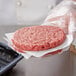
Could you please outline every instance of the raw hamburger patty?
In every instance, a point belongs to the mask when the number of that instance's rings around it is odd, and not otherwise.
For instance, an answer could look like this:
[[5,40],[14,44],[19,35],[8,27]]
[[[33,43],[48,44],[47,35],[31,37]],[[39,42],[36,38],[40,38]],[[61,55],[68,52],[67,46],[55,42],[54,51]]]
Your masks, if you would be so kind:
[[53,48],[57,46],[58,46],[63,43],[66,37],[64,32],[62,32],[64,31],[59,28],[54,26],[33,26],[31,27],[25,27],[20,29],[16,31],[12,39],[12,42],[15,47],[16,48],[17,48],[24,51],[24,50],[27,51],[25,50],[30,51],[41,51]]

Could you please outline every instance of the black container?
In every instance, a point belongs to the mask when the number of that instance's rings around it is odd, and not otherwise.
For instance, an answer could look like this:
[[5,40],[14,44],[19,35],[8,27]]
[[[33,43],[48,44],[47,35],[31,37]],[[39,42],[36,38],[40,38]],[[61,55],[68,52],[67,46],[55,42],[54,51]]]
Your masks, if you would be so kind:
[[15,52],[15,51],[5,44],[0,42],[0,76],[15,66],[19,60],[20,61],[23,57],[23,56]]

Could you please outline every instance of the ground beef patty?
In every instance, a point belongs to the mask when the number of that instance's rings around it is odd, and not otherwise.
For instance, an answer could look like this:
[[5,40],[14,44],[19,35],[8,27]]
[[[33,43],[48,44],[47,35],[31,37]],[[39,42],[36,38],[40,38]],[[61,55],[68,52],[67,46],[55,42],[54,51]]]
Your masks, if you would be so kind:
[[64,31],[59,28],[54,26],[49,26],[45,25],[47,26],[37,26],[25,27],[20,29],[16,31],[12,39],[12,42],[16,49],[17,48],[21,50],[30,51],[41,51],[53,48],[57,46],[58,46],[63,43],[66,37],[64,32],[62,32]]

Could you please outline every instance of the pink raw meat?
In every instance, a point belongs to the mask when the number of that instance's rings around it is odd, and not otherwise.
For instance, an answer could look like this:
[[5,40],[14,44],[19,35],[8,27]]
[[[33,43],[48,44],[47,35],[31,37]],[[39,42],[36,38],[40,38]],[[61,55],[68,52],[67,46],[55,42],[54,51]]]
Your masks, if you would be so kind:
[[39,26],[25,27],[20,29],[16,31],[13,37],[12,42],[15,47],[15,48],[20,49],[21,52],[21,50],[26,51],[41,51],[53,48],[57,46],[58,46],[63,43],[66,37],[64,32],[63,31],[63,30],[58,27],[53,26],[49,26],[45,25],[47,26]]

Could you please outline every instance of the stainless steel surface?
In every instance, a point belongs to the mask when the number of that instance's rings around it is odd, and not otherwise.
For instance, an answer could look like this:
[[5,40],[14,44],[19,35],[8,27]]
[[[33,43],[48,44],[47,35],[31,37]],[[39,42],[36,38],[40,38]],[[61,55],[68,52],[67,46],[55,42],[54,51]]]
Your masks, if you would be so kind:
[[24,59],[17,64],[15,68],[14,66],[14,69],[11,71],[7,73],[8,74],[4,76],[72,76],[70,70],[70,66],[69,68],[70,64],[69,60],[68,56],[69,58],[69,52],[68,54],[66,53],[65,53],[61,55],[54,55],[53,57],[49,56],[51,57],[47,56],[49,57],[39,58],[33,58],[27,59],[29,60]]

